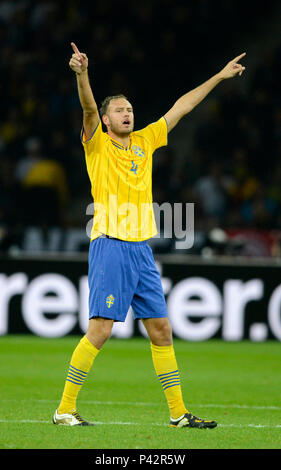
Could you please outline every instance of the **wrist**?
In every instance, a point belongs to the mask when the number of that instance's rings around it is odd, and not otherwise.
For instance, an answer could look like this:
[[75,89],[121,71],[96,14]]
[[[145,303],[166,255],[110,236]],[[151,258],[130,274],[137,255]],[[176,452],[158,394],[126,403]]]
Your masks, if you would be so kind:
[[215,75],[215,77],[218,83],[225,79],[227,77],[224,77],[222,71],[221,71]]
[[85,70],[80,72],[75,72],[76,75],[79,76],[87,75],[88,69]]

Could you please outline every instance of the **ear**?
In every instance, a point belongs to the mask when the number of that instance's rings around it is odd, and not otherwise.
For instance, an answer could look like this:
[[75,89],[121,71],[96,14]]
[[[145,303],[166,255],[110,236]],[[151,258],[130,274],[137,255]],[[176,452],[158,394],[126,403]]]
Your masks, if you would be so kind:
[[102,117],[102,121],[105,125],[106,126],[110,125],[109,124],[109,120],[106,114],[105,113]]

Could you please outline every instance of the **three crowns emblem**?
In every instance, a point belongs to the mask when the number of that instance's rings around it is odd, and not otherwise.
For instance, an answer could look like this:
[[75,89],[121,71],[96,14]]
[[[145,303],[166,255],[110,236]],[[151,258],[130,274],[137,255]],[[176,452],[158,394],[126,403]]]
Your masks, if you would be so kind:
[[106,298],[106,303],[109,309],[114,303],[114,299],[115,300],[114,296],[112,294],[110,295]]

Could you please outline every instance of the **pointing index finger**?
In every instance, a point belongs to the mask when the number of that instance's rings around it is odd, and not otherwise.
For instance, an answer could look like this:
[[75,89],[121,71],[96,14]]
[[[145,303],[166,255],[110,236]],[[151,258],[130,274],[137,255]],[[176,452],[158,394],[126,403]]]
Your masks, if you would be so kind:
[[71,42],[71,45],[74,51],[79,57],[81,60],[82,58],[82,56],[79,50],[75,44],[76,43]]
[[245,52],[241,54],[234,59],[233,58],[233,62],[237,62],[243,57],[246,55],[246,52]]

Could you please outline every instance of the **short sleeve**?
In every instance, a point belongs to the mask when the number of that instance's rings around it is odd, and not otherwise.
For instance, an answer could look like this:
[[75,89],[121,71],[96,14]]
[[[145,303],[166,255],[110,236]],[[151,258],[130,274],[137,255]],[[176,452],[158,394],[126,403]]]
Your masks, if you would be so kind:
[[159,148],[167,145],[168,141],[167,123],[164,117],[161,117],[159,120],[150,124],[141,130],[136,133],[144,136],[150,143],[152,147],[152,151],[154,152],[155,150]]
[[81,138],[81,142],[84,148],[85,153],[88,157],[91,154],[100,152],[100,150],[104,144],[105,140],[106,139],[105,134],[102,129],[102,125],[100,120],[96,128],[90,138],[86,140],[83,138],[85,137],[84,132],[84,128],[82,127],[80,138]]

